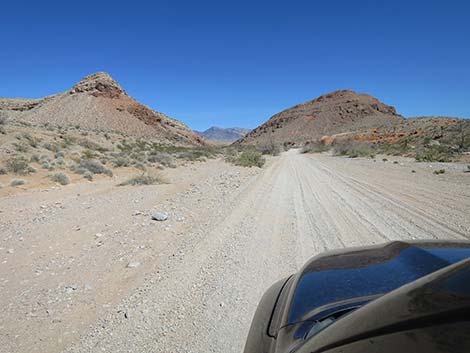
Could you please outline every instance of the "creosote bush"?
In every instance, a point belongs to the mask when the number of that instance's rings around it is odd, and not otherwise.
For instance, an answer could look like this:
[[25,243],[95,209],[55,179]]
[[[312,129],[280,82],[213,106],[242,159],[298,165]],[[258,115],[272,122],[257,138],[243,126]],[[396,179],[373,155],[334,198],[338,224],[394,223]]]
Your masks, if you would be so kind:
[[35,169],[29,166],[28,162],[25,158],[21,157],[14,157],[16,158],[9,159],[6,163],[6,167],[7,171],[18,175],[27,175],[31,173],[35,172]]
[[265,163],[265,159],[260,152],[254,151],[244,151],[231,157],[227,158],[227,161],[235,165],[240,166],[247,167],[251,167],[255,166],[261,168]]

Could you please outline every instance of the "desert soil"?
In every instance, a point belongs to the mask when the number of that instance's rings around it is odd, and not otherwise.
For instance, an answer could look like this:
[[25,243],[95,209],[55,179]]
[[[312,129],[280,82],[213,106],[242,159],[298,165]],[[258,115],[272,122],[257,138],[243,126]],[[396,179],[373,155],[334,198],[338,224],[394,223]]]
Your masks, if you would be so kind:
[[[463,173],[464,165],[445,164],[446,174],[432,174],[443,165],[419,163],[397,157],[388,160],[351,159],[321,155],[304,155],[292,150],[279,157],[271,158],[263,169],[234,167],[219,160],[197,163],[166,171],[167,185],[115,187],[119,180],[102,179],[92,183],[78,183],[58,188],[39,188],[0,198],[0,306],[2,313],[0,324],[0,352],[241,352],[257,304],[262,294],[273,282],[298,270],[308,258],[327,249],[378,243],[398,239],[469,239],[470,232],[470,173]],[[168,212],[169,219],[162,222],[152,221],[151,214],[153,210]]]

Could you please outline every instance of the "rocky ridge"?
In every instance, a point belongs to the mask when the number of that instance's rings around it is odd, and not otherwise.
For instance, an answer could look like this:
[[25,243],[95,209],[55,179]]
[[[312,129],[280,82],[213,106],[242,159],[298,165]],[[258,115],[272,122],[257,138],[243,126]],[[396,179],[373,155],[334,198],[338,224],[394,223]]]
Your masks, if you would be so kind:
[[0,113],[13,120],[17,120],[35,124],[46,124],[64,126],[69,125],[98,130],[119,132],[125,135],[154,138],[162,143],[187,146],[202,145],[206,144],[203,138],[191,130],[184,124],[144,105],[128,95],[122,87],[108,73],[100,72],[85,77],[68,91],[40,99],[0,98]]

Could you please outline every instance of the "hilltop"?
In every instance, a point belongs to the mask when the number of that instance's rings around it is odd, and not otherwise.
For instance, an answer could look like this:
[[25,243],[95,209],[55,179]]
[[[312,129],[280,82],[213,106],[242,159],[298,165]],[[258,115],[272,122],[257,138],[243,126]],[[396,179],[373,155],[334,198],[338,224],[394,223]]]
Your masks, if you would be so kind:
[[403,121],[404,117],[398,114],[394,107],[384,104],[376,98],[366,94],[359,94],[351,90],[339,90],[319,97],[312,100],[292,107],[275,115],[235,143],[242,145],[253,145],[282,144],[286,146],[297,146],[317,140],[323,136],[346,132],[361,131],[373,127],[394,125]]
[[35,124],[49,124],[55,126],[78,126],[88,129],[94,129],[104,131],[113,131],[136,137],[150,137],[158,140],[162,143],[178,145],[205,145],[204,139],[199,136],[178,120],[173,119],[162,113],[155,111],[134,99],[108,74],[104,72],[98,72],[84,78],[69,90],[61,93],[39,99],[5,98],[0,98],[0,112],[10,119]]

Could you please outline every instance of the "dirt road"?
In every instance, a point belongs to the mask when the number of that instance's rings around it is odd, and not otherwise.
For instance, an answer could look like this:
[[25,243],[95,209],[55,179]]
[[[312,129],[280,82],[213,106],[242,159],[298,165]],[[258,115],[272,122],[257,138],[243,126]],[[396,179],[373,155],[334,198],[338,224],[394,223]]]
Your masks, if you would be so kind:
[[[264,290],[275,281],[297,270],[308,258],[326,249],[377,243],[397,239],[465,239],[470,237],[470,175],[462,171],[463,166],[448,165],[445,175],[435,175],[431,172],[439,167],[396,158],[396,162],[341,158],[324,155],[302,155],[293,150],[271,160],[263,170],[238,168],[216,161],[185,167],[169,172],[170,185],[119,189],[104,182],[96,187],[75,185],[45,193],[35,192],[0,200],[2,245],[0,260],[1,307],[6,308],[0,327],[0,352],[241,352],[253,313]],[[170,212],[169,222],[151,222],[147,211],[156,208]],[[128,262],[136,262],[136,268],[127,268]]]

